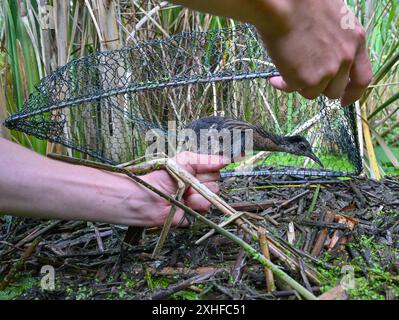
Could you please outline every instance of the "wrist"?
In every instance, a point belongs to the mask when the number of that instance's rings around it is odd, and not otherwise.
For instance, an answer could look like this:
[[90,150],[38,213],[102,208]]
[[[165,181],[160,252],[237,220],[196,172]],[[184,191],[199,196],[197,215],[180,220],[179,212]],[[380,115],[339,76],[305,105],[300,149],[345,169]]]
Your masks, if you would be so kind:
[[[137,183],[125,175],[95,170],[92,174],[84,178],[87,182],[89,190],[88,194],[89,196],[82,199],[81,207],[87,209],[81,212],[85,215],[82,219],[92,221],[100,221],[115,224],[134,226],[149,226],[154,225],[156,216],[153,211],[149,209],[157,206],[161,198],[151,191]],[[144,175],[142,179],[150,183]]]
[[269,38],[277,38],[289,32],[292,28],[291,21],[290,17],[295,13],[294,2],[299,0],[259,0],[253,2],[253,11],[254,11],[252,23],[256,26],[262,36]]
[[28,203],[33,201],[38,204],[32,206],[31,216],[35,216],[39,218],[49,218],[65,220],[80,220],[125,225],[145,226],[152,224],[143,208],[148,208],[148,204],[154,201],[155,194],[135,182],[125,175],[113,173],[92,168],[55,161],[51,161],[45,173],[38,176],[41,195],[41,199],[28,199],[22,202]]
[[216,1],[206,0],[171,0],[174,2],[183,5],[192,9],[208,13],[219,16],[223,16],[239,20],[243,22],[250,23],[256,26],[260,30],[262,34],[270,36],[277,36],[286,32],[289,26],[287,23],[290,20],[288,19],[293,13],[293,7],[295,2],[301,0],[220,0]]
[[[117,174],[96,169],[48,159],[17,145],[0,138],[0,213],[43,219],[78,220],[95,221],[119,224],[145,226],[153,225],[162,206],[166,212],[168,203],[149,190],[122,174]],[[162,179],[151,181],[159,185],[169,175],[161,169]],[[146,175],[142,179],[149,179]]]

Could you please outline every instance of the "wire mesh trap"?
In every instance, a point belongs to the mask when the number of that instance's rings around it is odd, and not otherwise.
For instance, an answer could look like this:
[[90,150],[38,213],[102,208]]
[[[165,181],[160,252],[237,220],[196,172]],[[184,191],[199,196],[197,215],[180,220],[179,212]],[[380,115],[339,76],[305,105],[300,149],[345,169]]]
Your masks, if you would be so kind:
[[[242,25],[234,29],[225,29],[207,32],[180,33],[169,38],[142,42],[135,46],[107,52],[97,52],[69,63],[42,80],[19,112],[9,117],[4,123],[8,127],[65,146],[65,152],[76,157],[87,157],[111,164],[120,164],[144,155],[147,146],[146,131],[156,129],[161,135],[167,135],[169,121],[175,121],[177,130],[199,117],[214,115],[232,116],[263,127],[270,132],[281,135],[300,135],[305,136],[326,168],[321,170],[317,165],[305,158],[286,154],[273,153],[256,165],[254,172],[243,174],[282,174],[318,176],[349,176],[359,174],[363,169],[357,141],[353,108],[342,108],[338,102],[321,97],[313,101],[308,101],[298,95],[278,92],[270,86],[267,79],[277,73],[256,32],[251,26]],[[226,176],[240,174],[235,171],[222,173]]]

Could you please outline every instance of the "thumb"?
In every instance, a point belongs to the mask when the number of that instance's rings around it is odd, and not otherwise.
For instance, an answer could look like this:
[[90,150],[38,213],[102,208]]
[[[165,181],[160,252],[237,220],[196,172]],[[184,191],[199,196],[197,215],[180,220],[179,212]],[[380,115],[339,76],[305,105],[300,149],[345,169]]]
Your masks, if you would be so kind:
[[280,76],[270,77],[269,80],[270,84],[276,89],[286,92],[292,92],[296,90],[297,89],[292,86],[291,86]]

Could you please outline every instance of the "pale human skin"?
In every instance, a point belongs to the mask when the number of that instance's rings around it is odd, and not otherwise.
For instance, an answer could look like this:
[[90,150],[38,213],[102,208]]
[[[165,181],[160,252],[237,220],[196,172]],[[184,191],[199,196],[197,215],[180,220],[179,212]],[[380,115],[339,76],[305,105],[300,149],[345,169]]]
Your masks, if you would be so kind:
[[[175,2],[191,8],[223,16],[228,16],[236,19],[254,24],[262,36],[266,47],[281,76],[272,78],[270,82],[275,87],[286,92],[297,91],[305,97],[311,99],[323,94],[330,98],[340,99],[345,106],[359,99],[369,84],[372,78],[371,64],[367,53],[365,40],[365,31],[349,9],[347,9],[342,0],[251,0],[175,0]],[[354,29],[342,29],[343,18],[353,20]]]
[[[266,47],[282,76],[270,79],[272,86],[287,92],[296,91],[308,98],[314,98],[322,93],[331,98],[341,99],[344,106],[358,100],[370,82],[372,75],[370,62],[366,51],[364,30],[353,16],[355,28],[347,30],[341,28],[342,8],[344,4],[341,0],[176,0],[174,2],[201,11],[233,18],[254,24],[262,36]],[[136,226],[155,226],[162,225],[171,207],[168,202],[122,175],[102,171],[82,166],[74,165],[48,159],[13,143],[0,138],[0,212],[20,216],[69,220],[101,221],[116,224]],[[227,162],[215,156],[196,155],[191,153],[184,153],[177,156],[177,162],[203,182],[214,192],[218,192],[218,183],[219,171]],[[168,195],[176,193],[177,185],[173,178],[164,170],[159,170],[141,177]],[[206,212],[211,205],[201,196],[190,189],[185,192],[184,203],[197,211]],[[183,213],[180,209],[175,216],[174,225],[181,221]]]
[[[124,175],[116,174],[79,165],[70,164],[46,158],[20,146],[0,138],[0,204],[0,212],[20,216],[24,216],[44,219],[48,218],[64,220],[81,220],[105,222],[116,224],[136,226],[155,226],[162,225],[170,210],[170,204],[154,193],[136,183]],[[188,152],[184,152],[177,155],[174,160],[214,192],[218,192],[219,170],[228,163],[218,156],[200,155]],[[164,170],[158,170],[146,175],[141,178],[164,193],[171,194],[177,190],[177,182]],[[210,203],[189,187],[184,196],[184,203],[199,212],[205,212],[210,208]],[[174,221],[177,225],[182,219],[184,226],[189,222],[183,219],[183,210],[177,210]]]

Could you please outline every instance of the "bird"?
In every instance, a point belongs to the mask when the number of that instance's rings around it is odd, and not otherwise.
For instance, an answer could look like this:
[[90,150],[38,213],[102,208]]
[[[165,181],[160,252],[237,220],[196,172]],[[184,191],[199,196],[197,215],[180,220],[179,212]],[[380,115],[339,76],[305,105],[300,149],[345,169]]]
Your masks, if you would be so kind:
[[[323,165],[319,158],[315,155],[310,144],[307,139],[299,135],[291,136],[281,136],[273,134],[260,127],[241,120],[227,117],[217,116],[210,116],[197,119],[185,126],[184,129],[193,131],[197,140],[195,144],[190,143],[189,139],[183,139],[183,143],[188,151],[211,154],[226,155],[226,149],[230,154],[233,161],[245,153],[246,139],[245,130],[252,130],[253,142],[253,147],[254,151],[267,151],[284,152],[300,156],[308,157],[323,167]],[[224,143],[223,139],[219,140],[218,148],[212,149],[209,142],[211,135],[205,136],[206,140],[206,144],[204,147],[201,137],[203,133],[206,133],[213,129],[221,133],[225,128],[230,133],[230,143],[234,143],[234,130],[241,130],[239,139],[237,144],[233,145]],[[144,228],[140,227],[129,227],[125,237],[124,242],[132,244],[137,244],[142,236]],[[224,138],[220,134],[218,138]]]
[[[192,148],[189,151],[200,153],[224,155],[230,151],[230,155],[233,160],[246,155],[244,154],[246,143],[246,139],[245,130],[251,130],[253,138],[253,151],[269,151],[290,153],[295,155],[308,157],[322,167],[324,167],[323,164],[313,151],[312,147],[306,138],[299,135],[289,136],[282,136],[271,133],[260,127],[239,119],[229,117],[215,116],[209,116],[195,120],[187,125],[185,129],[193,130],[197,138],[196,148]],[[230,134],[230,145],[224,142],[219,135],[219,143],[220,147],[212,149],[209,145],[204,145],[205,140],[203,134],[213,130],[220,132],[226,128]],[[241,130],[241,135],[238,141],[234,141],[234,130]],[[205,137],[209,143],[211,135]]]

